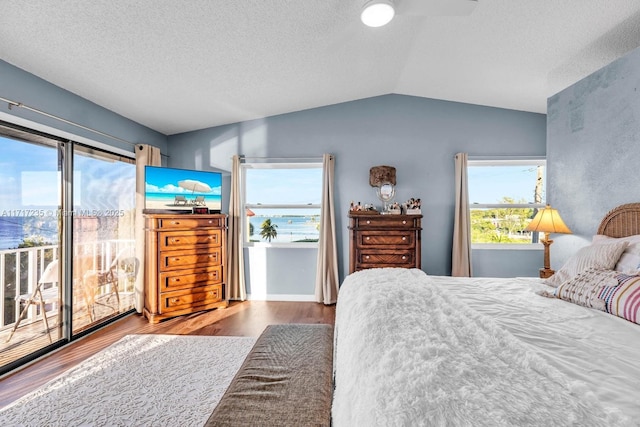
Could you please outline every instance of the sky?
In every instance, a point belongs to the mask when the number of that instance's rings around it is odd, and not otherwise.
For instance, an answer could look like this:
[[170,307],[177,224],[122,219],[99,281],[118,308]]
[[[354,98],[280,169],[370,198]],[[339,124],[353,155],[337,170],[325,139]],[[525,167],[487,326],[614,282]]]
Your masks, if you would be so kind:
[[[32,209],[47,208],[55,209],[59,205],[60,195],[60,174],[58,170],[58,156],[56,148],[0,137],[0,210]],[[129,190],[135,187],[135,165],[116,161],[109,161],[77,152],[74,156],[74,204],[85,209],[131,209],[135,200],[134,193]]]
[[[536,168],[527,166],[496,166],[492,167],[484,166],[482,167],[470,167],[468,171],[469,195],[469,202],[486,204],[499,203],[503,197],[508,197],[512,198],[516,201],[525,200],[529,203],[533,203],[537,174]],[[545,186],[543,188],[543,204],[546,196]]]

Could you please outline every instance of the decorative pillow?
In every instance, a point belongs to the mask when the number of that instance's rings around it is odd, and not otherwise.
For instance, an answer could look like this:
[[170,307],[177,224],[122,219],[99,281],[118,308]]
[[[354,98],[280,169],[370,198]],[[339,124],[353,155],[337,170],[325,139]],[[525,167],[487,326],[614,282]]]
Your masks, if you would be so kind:
[[640,235],[635,235],[622,238],[614,238],[602,235],[594,235],[592,242],[594,244],[607,244],[620,241],[627,241],[629,244],[616,264],[615,270],[631,275],[640,273]]
[[616,277],[618,284],[614,286],[605,286],[601,291],[599,296],[605,303],[605,311],[616,316],[621,317],[634,323],[640,324],[640,275],[635,275],[617,274]]
[[544,281],[547,284],[556,287],[568,280],[574,277],[579,273],[589,268],[596,268],[610,270],[614,268],[621,255],[629,244],[626,240],[608,244],[594,244],[581,248],[576,254],[569,258],[565,264],[552,276]]
[[597,268],[588,268],[571,279],[561,284],[555,289],[554,294],[557,298],[583,306],[603,311],[606,311],[605,306],[605,301],[600,298],[603,288],[614,287],[618,285],[618,281],[616,277],[619,273],[612,270]]

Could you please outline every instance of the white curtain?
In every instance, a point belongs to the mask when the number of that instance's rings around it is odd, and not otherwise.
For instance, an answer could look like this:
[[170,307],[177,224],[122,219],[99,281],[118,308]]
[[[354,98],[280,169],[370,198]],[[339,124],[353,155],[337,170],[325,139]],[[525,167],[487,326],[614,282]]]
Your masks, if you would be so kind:
[[320,220],[320,231],[317,264],[315,291],[316,301],[325,304],[331,304],[336,303],[338,294],[339,284],[335,223],[334,200],[334,169],[335,159],[333,155],[329,154],[323,154],[323,178],[322,201]]
[[470,218],[468,196],[468,184],[467,171],[468,155],[465,153],[457,153],[455,156],[455,201],[454,226],[452,256],[452,276],[465,277],[472,277],[471,256],[471,249]]
[[161,154],[160,149],[154,146],[139,144],[135,148],[136,158],[136,202],[135,229],[135,255],[139,262],[139,273],[136,277],[135,288],[135,307],[138,313],[142,313],[144,307],[145,287],[145,229],[145,223],[143,215],[143,211],[145,200],[145,166],[161,166]]
[[242,301],[246,300],[246,288],[244,270],[243,245],[243,226],[242,222],[246,215],[242,212],[241,199],[240,176],[240,156],[234,155],[232,161],[231,187],[230,196],[228,224],[228,239],[227,243],[228,249],[227,259],[228,267],[228,272],[227,277],[229,293],[229,299]]

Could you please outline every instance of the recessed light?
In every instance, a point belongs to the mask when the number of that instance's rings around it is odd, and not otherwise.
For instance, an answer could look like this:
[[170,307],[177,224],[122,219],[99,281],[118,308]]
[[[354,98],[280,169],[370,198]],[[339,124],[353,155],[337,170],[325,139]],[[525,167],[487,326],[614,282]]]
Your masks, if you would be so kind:
[[387,24],[393,19],[395,12],[393,1],[389,0],[369,0],[363,7],[361,14],[361,19],[364,24],[371,27],[379,27]]

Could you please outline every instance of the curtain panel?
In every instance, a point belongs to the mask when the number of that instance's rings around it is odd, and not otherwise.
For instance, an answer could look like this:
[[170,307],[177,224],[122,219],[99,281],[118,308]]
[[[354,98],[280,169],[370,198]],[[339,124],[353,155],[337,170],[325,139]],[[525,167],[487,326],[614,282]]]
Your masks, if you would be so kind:
[[228,240],[227,244],[228,248],[227,258],[228,268],[228,275],[227,275],[229,294],[229,299],[243,301],[247,299],[244,269],[243,242],[243,223],[244,215],[241,204],[240,167],[240,156],[234,155],[232,159],[232,167],[230,197],[228,221]]
[[136,157],[136,202],[135,229],[135,255],[139,262],[139,270],[142,274],[136,275],[135,290],[135,308],[138,313],[142,313],[144,308],[145,290],[145,273],[145,255],[146,251],[145,244],[145,236],[143,211],[145,199],[145,166],[161,166],[161,153],[159,148],[150,145],[138,144],[135,149]]
[[465,153],[457,153],[455,156],[455,198],[454,227],[452,253],[452,276],[463,277],[472,277],[471,256],[471,244],[470,217],[468,197],[468,184],[467,171],[468,155]]
[[316,301],[327,305],[336,303],[339,289],[339,283],[337,253],[335,222],[334,189],[334,173],[335,157],[330,154],[323,154],[323,170],[322,203],[320,219],[320,231],[317,262],[315,293]]

